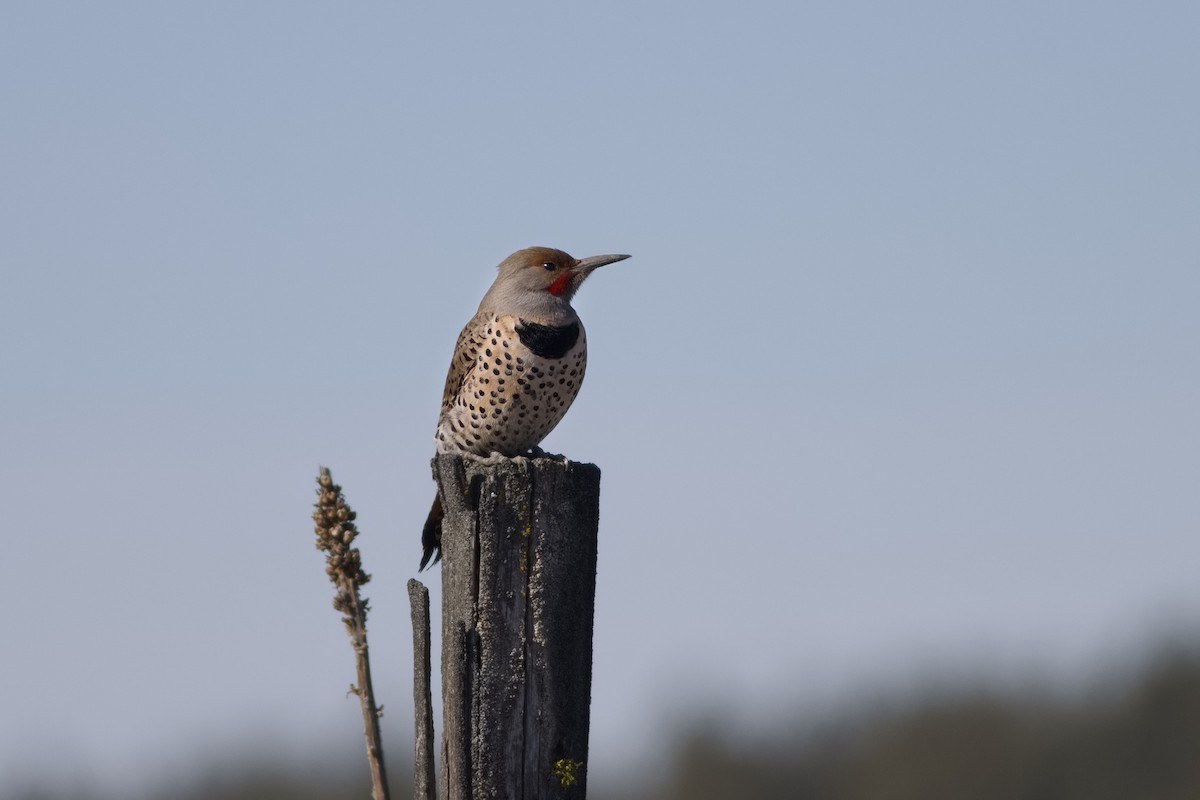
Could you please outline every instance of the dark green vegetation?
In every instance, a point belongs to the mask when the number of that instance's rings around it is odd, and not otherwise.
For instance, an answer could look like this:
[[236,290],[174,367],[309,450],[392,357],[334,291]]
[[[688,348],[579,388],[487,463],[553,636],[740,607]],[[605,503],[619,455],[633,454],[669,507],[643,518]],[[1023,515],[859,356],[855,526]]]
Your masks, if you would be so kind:
[[[1193,800],[1200,797],[1200,649],[1165,651],[1125,681],[1110,681],[1067,699],[1029,692],[971,691],[932,694],[807,726],[802,733],[775,732],[750,741],[726,739],[715,727],[696,726],[664,760],[658,773],[628,778],[642,789],[621,792],[621,800],[677,800],[807,798],[818,800],[1116,800]],[[165,800],[356,800],[370,794],[365,762],[356,778],[267,767],[212,770],[209,777],[148,791],[141,797]],[[409,796],[411,747],[397,743],[391,750],[395,796]],[[67,800],[67,796],[0,786],[0,794],[12,800]],[[602,795],[593,780],[591,800],[617,800],[618,794]],[[117,800],[73,791],[70,800]]]
[[662,787],[639,796],[639,800],[704,800],[719,798],[818,798],[822,800],[1105,800],[1180,800],[1200,798],[1200,654],[1164,654],[1132,682],[1071,700],[981,692],[926,698],[892,710],[871,712],[856,720],[834,720],[803,735],[747,743],[726,742],[711,732],[698,731],[679,749]]

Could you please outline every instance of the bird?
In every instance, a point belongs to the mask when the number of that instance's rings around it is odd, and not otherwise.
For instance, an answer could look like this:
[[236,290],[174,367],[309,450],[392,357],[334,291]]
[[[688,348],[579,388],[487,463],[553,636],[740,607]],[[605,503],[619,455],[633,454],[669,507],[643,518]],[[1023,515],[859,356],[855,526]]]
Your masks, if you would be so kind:
[[[499,264],[497,277],[481,301],[477,312],[459,334],[445,384],[435,438],[437,453],[462,453],[485,458],[495,456],[513,457],[539,451],[538,446],[564,416],[580,390],[587,363],[586,333],[571,301],[581,284],[599,267],[627,259],[629,255],[603,255],[577,259],[560,249],[532,247],[517,251]],[[418,572],[440,560],[443,508],[436,494],[422,533],[423,553]]]

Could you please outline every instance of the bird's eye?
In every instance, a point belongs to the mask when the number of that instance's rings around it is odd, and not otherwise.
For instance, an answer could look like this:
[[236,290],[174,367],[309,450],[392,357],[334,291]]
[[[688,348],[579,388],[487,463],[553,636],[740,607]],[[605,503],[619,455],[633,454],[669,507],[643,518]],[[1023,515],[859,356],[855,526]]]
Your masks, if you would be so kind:
[[548,261],[543,264],[544,269],[552,271],[556,268],[556,264],[554,262]]

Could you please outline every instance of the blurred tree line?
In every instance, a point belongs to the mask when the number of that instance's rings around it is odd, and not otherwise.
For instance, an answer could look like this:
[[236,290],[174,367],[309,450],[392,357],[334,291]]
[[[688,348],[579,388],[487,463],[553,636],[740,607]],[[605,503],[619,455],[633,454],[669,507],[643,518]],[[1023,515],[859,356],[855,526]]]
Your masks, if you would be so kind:
[[[1200,649],[1174,649],[1164,652],[1127,679],[1066,698],[1036,691],[959,690],[888,703],[810,725],[744,740],[730,739],[715,724],[699,724],[670,749],[656,773],[630,777],[621,800],[750,800],[788,798],[826,800],[1195,800],[1200,797]],[[170,800],[357,800],[370,795],[365,762],[360,769],[318,770],[267,766],[222,768],[189,783],[149,790],[141,797]],[[411,747],[394,747],[390,752],[395,797],[411,797]],[[26,788],[0,787],[11,800],[67,800],[67,796]],[[117,800],[73,791],[69,800]],[[592,786],[591,800],[617,800],[617,795],[603,796]]]
[[823,800],[1200,800],[1200,653],[1175,651],[1162,654],[1123,686],[1094,689],[1074,699],[1056,698],[1036,691],[1023,693],[977,690],[934,695],[833,720],[799,734],[749,742],[726,741],[714,728],[693,731],[677,751],[660,786],[636,796],[638,800],[712,800],[719,798],[809,798]]

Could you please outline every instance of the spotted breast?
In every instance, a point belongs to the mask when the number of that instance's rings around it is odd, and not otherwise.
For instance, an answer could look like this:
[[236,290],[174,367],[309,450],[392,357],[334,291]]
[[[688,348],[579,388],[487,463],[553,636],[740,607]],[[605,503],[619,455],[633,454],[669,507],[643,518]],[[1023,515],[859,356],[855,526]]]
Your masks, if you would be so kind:
[[482,456],[497,453],[507,456],[520,455],[537,446],[561,420],[579,392],[586,368],[586,334],[579,320],[560,326],[543,325],[511,316],[480,314],[463,330],[456,348],[456,369],[447,378],[436,436],[438,452],[466,452]]

